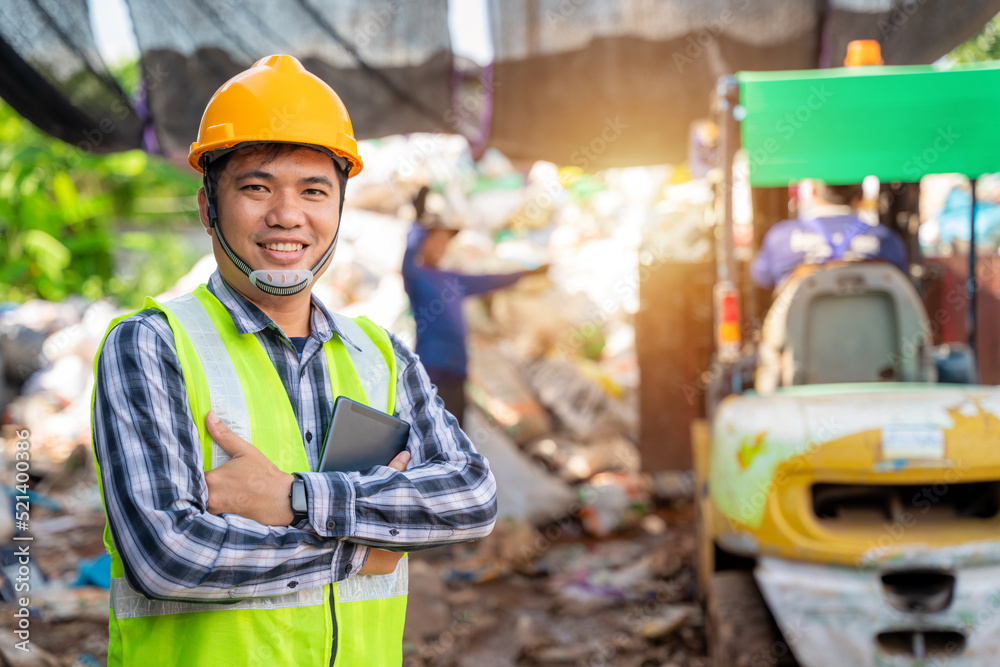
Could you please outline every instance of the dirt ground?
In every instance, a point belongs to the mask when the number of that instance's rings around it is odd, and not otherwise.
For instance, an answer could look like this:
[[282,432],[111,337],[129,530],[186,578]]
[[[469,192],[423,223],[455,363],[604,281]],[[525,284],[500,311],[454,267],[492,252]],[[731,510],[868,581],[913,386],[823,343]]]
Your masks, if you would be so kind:
[[[582,535],[575,521],[566,521],[539,532],[502,524],[488,541],[412,554],[410,560],[410,591],[404,647],[405,667],[471,667],[551,665],[682,666],[706,667],[703,612],[695,600],[693,510],[690,505],[660,508],[629,532],[599,541]],[[50,584],[32,596],[42,604],[41,616],[31,618],[31,653],[14,650],[14,605],[0,606],[0,665],[82,667],[106,664],[108,591],[94,587],[73,587],[81,560],[102,554],[102,516],[89,513],[72,516],[39,510],[39,525],[50,531],[32,541],[34,562],[47,576]]]
[[[611,665],[627,667],[651,665],[706,666],[703,614],[695,599],[694,542],[694,513],[690,505],[678,508],[663,508],[628,533],[600,541],[580,536],[573,523],[559,524],[537,534],[528,544],[540,553],[534,561],[515,566],[518,571],[497,574],[481,584],[463,581],[465,556],[460,548],[411,556],[410,591],[404,662],[405,666],[482,667],[513,665]],[[490,552],[489,542],[475,549]],[[501,530],[498,539],[509,539]]]

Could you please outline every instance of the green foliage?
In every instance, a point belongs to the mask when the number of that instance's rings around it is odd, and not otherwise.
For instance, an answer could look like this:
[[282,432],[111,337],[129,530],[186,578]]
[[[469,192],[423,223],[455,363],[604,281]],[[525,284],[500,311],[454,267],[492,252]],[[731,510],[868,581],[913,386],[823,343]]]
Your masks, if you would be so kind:
[[144,295],[158,293],[177,279],[192,263],[175,240],[179,228],[200,226],[194,214],[183,210],[193,208],[198,180],[160,159],[138,151],[102,156],[88,153],[46,135],[0,101],[0,301],[22,301],[37,297],[57,301],[75,293],[92,300],[110,296],[125,306],[138,306]]
[[1000,59],[1000,15],[997,15],[977,34],[954,49],[949,55],[952,60],[957,63],[974,63]]
[[135,99],[139,91],[141,80],[141,62],[137,59],[125,59],[125,60],[109,65],[109,71],[122,89],[130,98]]

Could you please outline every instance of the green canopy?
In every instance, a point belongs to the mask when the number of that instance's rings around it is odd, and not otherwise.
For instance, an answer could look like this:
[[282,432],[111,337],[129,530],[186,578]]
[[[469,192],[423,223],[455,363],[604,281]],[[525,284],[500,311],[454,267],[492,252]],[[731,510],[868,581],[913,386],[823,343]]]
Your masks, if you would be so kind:
[[781,186],[806,178],[819,178],[831,184],[858,183],[869,174],[883,181],[914,182],[929,173],[960,173],[973,178],[1000,169],[1000,65],[989,63],[944,70],[928,66],[845,68],[786,72],[745,72],[739,73],[742,144],[749,153],[752,186]]

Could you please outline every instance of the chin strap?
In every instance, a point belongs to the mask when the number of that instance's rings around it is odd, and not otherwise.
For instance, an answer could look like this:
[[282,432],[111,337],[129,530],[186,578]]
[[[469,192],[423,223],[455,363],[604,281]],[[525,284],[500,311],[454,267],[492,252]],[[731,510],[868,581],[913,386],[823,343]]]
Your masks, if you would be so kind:
[[302,269],[286,270],[254,270],[234,252],[226,241],[219,225],[215,204],[215,195],[210,191],[207,176],[204,180],[210,225],[215,232],[222,248],[227,256],[239,270],[245,274],[253,285],[265,293],[276,296],[288,296],[300,293],[313,282],[316,273],[329,260],[335,249],[340,229],[339,224],[334,238],[327,250],[311,270]]

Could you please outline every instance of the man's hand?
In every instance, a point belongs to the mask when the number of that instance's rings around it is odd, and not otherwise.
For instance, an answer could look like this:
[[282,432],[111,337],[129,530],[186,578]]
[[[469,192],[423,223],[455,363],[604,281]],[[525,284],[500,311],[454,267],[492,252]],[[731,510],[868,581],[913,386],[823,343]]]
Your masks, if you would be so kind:
[[[375,548],[371,548],[368,559],[359,572],[364,575],[384,575],[394,572],[403,554]],[[389,463],[389,467],[401,472],[405,469],[410,461],[410,453],[404,450]]]
[[404,554],[384,550],[371,547],[368,559],[358,574],[367,575],[381,575],[390,574],[395,571],[399,561]]
[[207,428],[212,437],[231,457],[229,461],[205,474],[208,487],[208,511],[214,514],[233,513],[267,525],[288,526],[294,520],[289,497],[293,475],[281,471],[252,444],[242,439],[220,420],[213,409],[206,417]]

